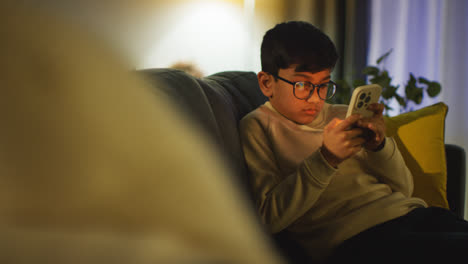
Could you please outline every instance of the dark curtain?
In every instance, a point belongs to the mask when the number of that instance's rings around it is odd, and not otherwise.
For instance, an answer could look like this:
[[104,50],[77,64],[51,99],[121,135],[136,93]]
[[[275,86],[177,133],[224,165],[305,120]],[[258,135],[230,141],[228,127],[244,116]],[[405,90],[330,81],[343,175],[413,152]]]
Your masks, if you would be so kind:
[[[356,79],[363,79],[361,72],[363,68],[367,65],[367,59],[369,43],[370,21],[370,0],[292,0],[287,2],[286,7],[287,7],[286,14],[287,20],[303,20],[313,24],[325,32],[334,42],[337,48],[340,58],[332,74],[332,79],[337,80],[346,80],[350,83]],[[348,102],[339,102],[343,104]]]

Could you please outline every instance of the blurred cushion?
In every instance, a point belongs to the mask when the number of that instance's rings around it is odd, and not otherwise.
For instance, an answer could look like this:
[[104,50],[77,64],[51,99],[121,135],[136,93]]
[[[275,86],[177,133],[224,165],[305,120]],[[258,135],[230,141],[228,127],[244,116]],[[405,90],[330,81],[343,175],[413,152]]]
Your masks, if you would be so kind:
[[387,131],[385,133],[395,139],[406,163],[413,175],[414,179],[414,192],[412,196],[424,199],[431,206],[436,206],[445,208],[449,208],[446,191],[447,175],[444,138],[445,120],[448,108],[444,103],[439,103],[414,111],[393,117],[385,117]]
[[[232,183],[229,170],[225,168],[203,134],[188,122],[169,101],[161,90],[152,89],[136,74],[129,72],[131,65],[114,53],[117,49],[102,42],[84,26],[69,24],[65,17],[60,18],[54,13],[41,13],[42,6],[30,3],[31,9],[19,10],[24,1],[2,1],[0,5],[0,31],[3,36],[0,51],[0,123],[0,213],[0,263],[72,264],[85,263],[235,263],[282,263],[259,225],[244,196]],[[196,88],[197,82],[187,77],[180,81],[180,85],[189,87],[174,94],[181,100],[179,94],[190,96],[185,98],[200,102],[200,111],[212,111],[202,100],[205,94]],[[207,116],[207,125],[211,117]]]

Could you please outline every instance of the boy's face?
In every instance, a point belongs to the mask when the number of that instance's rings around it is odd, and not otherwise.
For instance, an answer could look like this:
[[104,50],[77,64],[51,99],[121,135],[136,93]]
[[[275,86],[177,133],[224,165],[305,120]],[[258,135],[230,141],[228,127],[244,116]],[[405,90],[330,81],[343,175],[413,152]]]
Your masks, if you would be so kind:
[[[300,124],[307,124],[312,122],[317,116],[323,108],[325,101],[319,98],[317,91],[315,88],[313,94],[308,100],[301,100],[295,97],[293,93],[293,85],[284,81],[279,79],[275,80],[273,76],[264,72],[260,72],[258,75],[261,88],[263,93],[268,97],[270,102],[276,110],[289,119]],[[331,70],[329,69],[314,73],[306,72],[295,72],[296,65],[293,65],[286,69],[279,69],[278,76],[291,82],[306,81],[316,85],[327,83],[330,79]]]

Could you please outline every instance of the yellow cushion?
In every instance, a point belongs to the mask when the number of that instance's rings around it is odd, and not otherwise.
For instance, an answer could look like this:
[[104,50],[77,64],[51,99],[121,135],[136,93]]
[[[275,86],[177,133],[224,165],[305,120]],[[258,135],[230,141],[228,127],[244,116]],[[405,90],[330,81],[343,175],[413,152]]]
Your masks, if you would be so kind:
[[414,191],[413,196],[424,199],[431,206],[437,206],[445,208],[449,208],[447,199],[446,190],[447,175],[444,139],[445,119],[448,109],[447,105],[443,103],[438,103],[433,105],[414,111],[393,117],[385,117],[386,125],[387,129],[386,134],[395,139],[404,159],[414,178]]

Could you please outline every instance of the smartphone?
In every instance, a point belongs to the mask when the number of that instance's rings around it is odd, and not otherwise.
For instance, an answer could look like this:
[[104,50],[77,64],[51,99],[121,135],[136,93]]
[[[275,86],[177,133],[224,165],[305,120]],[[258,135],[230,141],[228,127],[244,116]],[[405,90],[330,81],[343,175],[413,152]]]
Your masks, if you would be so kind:
[[353,114],[360,114],[364,117],[371,117],[374,113],[371,111],[367,110],[368,106],[374,103],[378,103],[382,91],[382,87],[377,84],[366,85],[357,87],[353,92],[348,108],[347,115],[346,113],[346,118]]

